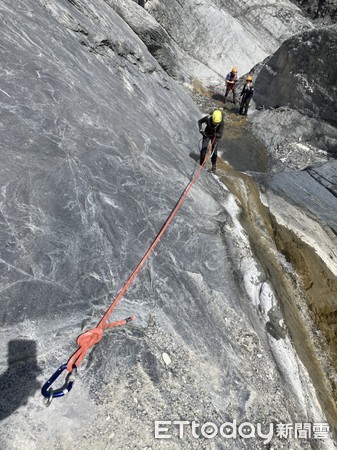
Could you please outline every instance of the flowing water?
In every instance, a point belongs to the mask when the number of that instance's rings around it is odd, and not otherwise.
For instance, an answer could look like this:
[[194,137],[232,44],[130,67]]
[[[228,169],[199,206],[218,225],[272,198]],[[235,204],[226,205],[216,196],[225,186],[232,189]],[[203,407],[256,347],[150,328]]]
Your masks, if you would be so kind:
[[[278,225],[260,199],[259,187],[252,177],[236,170],[223,161],[219,159],[217,174],[219,178],[235,196],[239,199],[242,210],[241,222],[250,237],[252,249],[267,274],[277,296],[287,328],[291,336],[298,355],[307,369],[317,394],[318,399],[336,438],[337,422],[336,393],[335,375],[337,370],[336,361],[337,349],[331,339],[332,330],[327,321],[323,303],[318,307],[311,296],[316,294],[306,290],[307,283],[316,285],[316,289],[320,290],[325,279],[331,280],[331,276],[314,251],[310,247],[298,242],[290,248],[289,241],[294,242],[295,238],[290,231]],[[329,283],[329,293],[325,286],[324,294],[326,299],[333,302],[337,293],[337,279]],[[279,257],[281,251],[294,268],[294,273],[287,273]],[[304,254],[306,267],[314,267],[318,269],[311,273],[303,271],[303,267],[295,262],[303,259]]]
[[[317,396],[335,437],[337,436],[337,340],[336,336],[337,320],[332,320],[337,314],[337,277],[331,274],[312,248],[301,241],[289,230],[279,225],[261,201],[259,184],[254,179],[254,173],[267,173],[269,169],[268,162],[268,151],[260,141],[252,134],[249,119],[238,116],[238,107],[227,102],[224,108],[225,124],[224,134],[219,144],[218,151],[217,176],[239,200],[242,208],[242,224],[249,235],[253,251],[268,275],[279,300],[286,324],[300,359],[306,367],[316,390]],[[202,96],[198,96],[197,101],[204,111],[224,106],[222,97],[211,92],[202,92]],[[293,267],[293,274],[286,274],[280,262],[281,253]],[[328,312],[325,307],[328,303],[331,307]]]
[[268,153],[266,148],[252,133],[246,118],[238,115],[234,112],[227,113],[227,118],[223,137],[221,141],[219,155],[234,168],[239,171],[260,172],[264,173],[268,171]]

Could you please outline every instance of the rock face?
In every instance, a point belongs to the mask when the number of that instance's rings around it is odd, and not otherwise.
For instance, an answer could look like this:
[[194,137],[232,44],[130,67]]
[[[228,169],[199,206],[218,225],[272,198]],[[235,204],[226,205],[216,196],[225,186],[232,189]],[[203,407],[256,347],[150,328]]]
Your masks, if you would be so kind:
[[307,116],[323,120],[337,127],[337,109],[335,100],[337,95],[337,87],[335,83],[335,77],[337,70],[337,61],[335,57],[337,50],[337,25],[300,34],[287,40],[273,56],[269,58],[260,72],[256,80],[256,101],[257,107],[274,107],[287,106]]
[[[309,20],[304,18],[297,7],[289,1],[284,1],[281,6],[276,2],[270,1],[262,3],[254,0],[240,2],[230,1],[187,0],[183,2],[175,0],[150,0],[146,2],[145,9],[160,25],[155,26],[152,20],[146,17],[144,12],[132,17],[125,9],[130,7],[130,1],[116,2],[122,5],[124,18],[128,14],[128,23],[137,32],[147,45],[154,31],[159,38],[154,46],[151,42],[149,48],[162,65],[173,60],[177,78],[188,82],[192,79],[201,80],[204,84],[218,82],[226,75],[233,65],[238,65],[240,74],[247,72],[251,67],[277,49],[284,39],[301,30],[311,29],[313,26]],[[146,32],[150,23],[150,37]],[[142,16],[141,25],[139,16]]]
[[[2,66],[0,73],[1,131],[1,195],[0,316],[2,336],[0,344],[1,448],[25,449],[160,448],[166,444],[154,437],[156,420],[214,423],[218,430],[224,422],[260,424],[265,434],[275,425],[306,423],[324,424],[326,420],[304,366],[295,352],[267,274],[253,256],[249,240],[239,221],[241,211],[234,196],[205,171],[149,261],[116,309],[113,320],[136,314],[137,322],[107,333],[81,365],[74,388],[68,397],[54,400],[48,409],[42,403],[39,388],[76,349],[75,338],[85,329],[94,327],[156,236],[198,166],[189,155],[198,152],[198,135],[196,124],[201,114],[186,92],[168,76],[131,27],[144,27],[144,8],[132,1],[136,18],[127,17],[126,2],[111,3],[85,0],[3,0],[0,5]],[[328,433],[321,442],[317,433],[300,440],[290,434],[285,437],[275,427],[265,438],[241,426],[242,436],[215,435],[211,444],[218,448],[259,450],[263,443],[295,449],[333,449]],[[183,441],[172,423],[168,432],[172,436],[166,448],[207,448],[209,440],[205,429],[195,437],[188,428]],[[197,7],[205,15],[207,2],[198,2]],[[289,270],[286,260],[277,254],[284,271]],[[253,46],[257,58],[266,51]],[[187,40],[184,50],[192,49],[192,40]],[[152,1],[145,5],[151,12],[156,5]],[[215,64],[215,56],[210,55],[210,66]]]
[[271,170],[275,171],[287,169],[293,169],[302,170],[312,165],[320,164],[329,160],[330,156],[336,154],[337,142],[337,132],[336,128],[324,122],[306,116],[288,107],[280,107],[276,109],[264,110],[251,116],[254,133],[268,146],[269,160],[269,166]]
[[337,0],[293,0],[293,3],[297,4],[301,8],[303,12],[314,20],[318,22],[327,24],[336,23],[337,19]]
[[260,138],[269,147],[271,166],[274,171],[284,168],[302,169],[310,165],[317,164],[327,161],[330,155],[337,155],[337,114],[336,101],[337,89],[334,81],[337,68],[335,55],[337,51],[337,29],[335,25],[297,35],[285,41],[275,54],[253,69],[256,78],[254,99],[256,108],[260,110],[258,114],[252,114],[252,120],[255,131]]
[[326,163],[300,171],[290,170],[269,175],[264,182],[264,191],[270,217],[273,217],[273,226],[276,245],[299,275],[303,287],[305,291],[306,302],[316,329],[314,335],[322,338],[321,343],[316,345],[316,357],[312,358],[310,365],[316,359],[321,360],[321,366],[329,381],[331,388],[331,394],[336,405],[337,393],[335,379],[337,368],[337,341],[336,337],[337,319],[336,313],[337,309],[337,241],[336,236],[337,230],[336,213],[337,207],[336,188],[337,184],[336,175],[337,160]]
[[143,8],[139,8],[139,6],[130,0],[121,0],[117,2],[113,0],[106,1],[125,21],[140,38],[147,47],[149,51],[156,59],[164,70],[173,78],[180,81],[191,82],[192,79],[203,79],[220,81],[219,76],[206,64],[194,57],[190,55],[173,39],[163,26],[162,26]]

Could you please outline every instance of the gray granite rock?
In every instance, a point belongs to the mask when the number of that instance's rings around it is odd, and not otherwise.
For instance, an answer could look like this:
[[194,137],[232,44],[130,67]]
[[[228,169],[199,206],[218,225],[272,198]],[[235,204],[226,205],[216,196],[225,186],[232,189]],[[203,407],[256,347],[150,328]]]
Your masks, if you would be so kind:
[[325,122],[306,116],[295,110],[288,107],[282,107],[274,109],[268,109],[256,112],[250,116],[252,127],[256,136],[267,146],[269,155],[269,170],[276,171],[287,169],[293,169],[302,170],[310,166],[320,164],[329,160],[330,156],[336,154],[337,142],[337,132],[336,128]]
[[[284,40],[296,32],[313,28],[312,22],[302,15],[300,10],[289,1],[284,1],[281,6],[277,2],[269,1],[263,4],[258,0],[240,2],[234,1],[212,1],[200,0],[196,2],[189,0],[182,2],[175,0],[148,0],[145,5],[146,9],[166,31],[175,45],[188,56],[187,63],[191,59],[202,63],[201,69],[197,66],[192,76],[206,83],[211,83],[218,80],[219,75],[224,77],[234,64],[238,66],[240,75],[247,72],[255,64],[261,61],[271,53],[275,51]],[[208,79],[204,69],[205,65],[215,72],[212,79]]]
[[256,91],[255,99],[257,107],[269,107],[276,108],[282,106],[287,106],[307,116],[326,121],[336,127],[337,121],[336,102],[337,88],[335,84],[335,77],[337,69],[337,64],[335,56],[337,51],[337,26],[332,26],[303,33],[288,39],[272,57],[268,59],[256,79],[255,85]]
[[310,17],[317,22],[327,24],[336,23],[337,19],[337,0],[293,0],[293,3],[297,4],[308,17]]
[[111,0],[106,0],[109,5],[118,13],[146,45],[149,51],[156,59],[164,70],[172,77],[179,81],[190,83],[192,79],[204,79],[220,81],[219,77],[208,65],[203,63],[196,58],[191,56],[171,38],[170,34],[143,8],[141,8],[136,4],[130,0],[119,0],[118,2]]
[[337,161],[331,161],[322,165],[318,165],[303,171],[292,171],[282,172],[272,175],[269,179],[268,185],[280,196],[289,200],[291,204],[296,205],[299,210],[305,210],[310,216],[315,218],[319,222],[330,228],[337,235],[337,220],[335,212],[337,209],[337,184],[336,173]]
[[299,34],[285,41],[277,51],[263,62],[252,69],[255,81],[254,107],[250,113],[254,131],[259,138],[268,146],[270,157],[270,165],[272,170],[281,170],[282,168],[303,169],[308,166],[319,164],[329,159],[330,155],[335,156],[337,152],[337,116],[335,100],[337,93],[335,84],[336,60],[333,56],[336,52],[337,40],[337,30],[336,25]]

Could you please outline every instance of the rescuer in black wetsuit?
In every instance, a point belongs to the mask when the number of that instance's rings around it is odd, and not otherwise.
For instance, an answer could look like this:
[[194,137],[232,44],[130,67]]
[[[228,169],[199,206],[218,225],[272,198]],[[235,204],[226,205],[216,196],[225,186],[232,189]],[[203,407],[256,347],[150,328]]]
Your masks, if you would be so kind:
[[[212,147],[212,155],[211,159],[212,167],[212,172],[216,172],[217,150],[217,145],[223,134],[224,126],[224,122],[222,112],[216,108],[213,113],[206,116],[199,120],[198,123],[199,130],[203,135],[202,147],[200,153],[200,166],[204,162],[207,151],[208,146],[211,140],[213,142]],[[206,124],[204,131],[202,128],[202,124]]]
[[242,115],[246,116],[250,105],[250,102],[253,97],[254,91],[254,87],[252,81],[252,76],[248,75],[244,86],[240,95],[241,100],[240,101],[240,105],[239,114]]

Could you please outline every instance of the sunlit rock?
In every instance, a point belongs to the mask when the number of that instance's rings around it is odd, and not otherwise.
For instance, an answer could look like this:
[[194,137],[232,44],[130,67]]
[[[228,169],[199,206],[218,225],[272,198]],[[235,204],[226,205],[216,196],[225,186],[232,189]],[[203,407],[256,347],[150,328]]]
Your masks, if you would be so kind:
[[[255,64],[277,49],[284,39],[301,30],[311,29],[313,26],[309,20],[303,17],[299,9],[289,1],[284,2],[280,5],[272,0],[262,4],[259,0],[250,1],[214,1],[198,0],[197,2],[189,0],[182,2],[175,0],[150,0],[145,3],[145,8],[158,22],[165,29],[173,43],[188,56],[186,60],[187,68],[195,78],[207,81],[203,66],[209,67],[214,73],[212,81],[217,80],[217,76],[224,77],[233,65],[238,65],[240,74],[246,73]],[[200,63],[194,69],[190,68],[191,59]]]
[[301,8],[303,12],[317,22],[327,24],[336,23],[337,19],[337,0],[293,0],[293,3],[297,4]]
[[337,117],[336,102],[337,90],[335,82],[335,76],[337,68],[335,55],[337,50],[337,29],[335,25],[297,35],[289,39],[266,61],[255,68],[255,89],[254,104],[259,113],[251,115],[256,133],[268,147],[271,155],[271,166],[274,171],[286,167],[300,169],[327,161],[330,155],[336,156],[337,152]]
[[268,59],[257,77],[255,84],[256,91],[255,100],[257,107],[268,107],[277,108],[281,106],[288,106],[307,116],[323,120],[336,126],[337,120],[336,102],[337,88],[335,81],[337,69],[337,61],[335,57],[337,50],[337,25],[307,32],[288,39],[272,57]]

